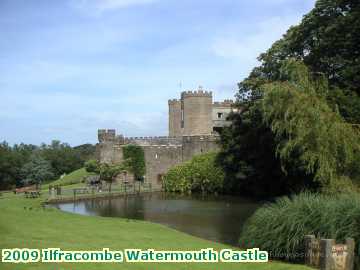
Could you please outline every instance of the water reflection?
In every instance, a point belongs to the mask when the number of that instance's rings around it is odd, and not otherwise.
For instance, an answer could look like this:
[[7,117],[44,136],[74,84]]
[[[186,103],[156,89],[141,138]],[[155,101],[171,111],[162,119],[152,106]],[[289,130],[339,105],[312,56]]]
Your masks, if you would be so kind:
[[243,225],[246,219],[260,206],[259,203],[253,202],[242,198],[229,196],[208,197],[194,196],[187,196],[159,193],[152,193],[150,194],[143,194],[136,196],[131,196],[115,198],[89,200],[80,202],[59,204],[58,207],[62,210],[87,215],[93,215],[111,217],[118,217],[143,220],[160,223],[170,227],[196,236],[215,241],[236,245]]

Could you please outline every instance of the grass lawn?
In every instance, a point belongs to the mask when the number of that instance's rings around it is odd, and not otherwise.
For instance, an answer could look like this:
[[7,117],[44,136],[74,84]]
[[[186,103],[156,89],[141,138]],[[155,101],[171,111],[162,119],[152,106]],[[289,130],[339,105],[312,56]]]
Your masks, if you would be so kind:
[[[37,199],[26,199],[21,195],[7,193],[0,197],[0,248],[43,248],[58,247],[65,250],[99,250],[105,247],[115,250],[122,250],[126,248],[139,248],[144,249],[151,248],[159,250],[197,250],[210,247],[217,249],[229,247],[222,244],[208,241],[188,235],[161,225],[147,222],[114,218],[83,216],[63,212],[54,208],[42,208],[40,204],[44,197]],[[214,264],[194,263],[189,264],[181,263],[160,263],[156,264],[130,263],[66,263],[60,264],[48,263],[11,264],[0,262],[0,269],[108,269],[255,269],[271,270],[292,269],[303,270],[311,268],[303,266],[274,262],[262,264],[218,263]]]
[[64,177],[49,183],[42,185],[42,189],[48,189],[48,186],[51,185],[58,185],[65,186],[77,184],[81,184],[81,181],[87,176],[91,175],[93,173],[90,173],[86,172],[85,168],[81,168],[81,169],[76,170],[64,176]]

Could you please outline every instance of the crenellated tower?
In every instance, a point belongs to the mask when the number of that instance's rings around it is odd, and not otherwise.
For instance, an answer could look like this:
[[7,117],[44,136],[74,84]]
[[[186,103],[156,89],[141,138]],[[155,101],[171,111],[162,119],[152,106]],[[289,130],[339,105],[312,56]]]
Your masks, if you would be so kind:
[[184,136],[201,135],[208,135],[212,133],[212,92],[205,91],[204,92],[201,87],[196,91],[187,91],[181,93],[181,101],[182,117],[181,121],[182,133]]

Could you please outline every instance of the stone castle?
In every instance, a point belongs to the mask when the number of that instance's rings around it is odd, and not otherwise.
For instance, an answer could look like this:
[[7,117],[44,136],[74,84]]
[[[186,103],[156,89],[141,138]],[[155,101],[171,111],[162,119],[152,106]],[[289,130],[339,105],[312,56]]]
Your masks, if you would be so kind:
[[[233,100],[225,100],[222,102],[213,102],[212,92],[204,91],[200,86],[198,91],[188,91],[182,92],[180,100],[174,99],[168,101],[169,111],[169,136],[151,137],[125,137],[122,135],[116,135],[115,130],[111,129],[106,130],[102,129],[98,130],[98,137],[99,143],[97,146],[98,158],[100,162],[109,163],[119,163],[123,161],[122,146],[129,144],[135,144],[141,146],[144,151],[146,168],[145,181],[152,184],[153,189],[162,189],[162,176],[172,167],[190,159],[195,155],[219,149],[217,143],[219,130],[230,123],[226,119],[228,115],[233,109]],[[134,180],[129,176],[120,176],[118,180],[128,182]]]

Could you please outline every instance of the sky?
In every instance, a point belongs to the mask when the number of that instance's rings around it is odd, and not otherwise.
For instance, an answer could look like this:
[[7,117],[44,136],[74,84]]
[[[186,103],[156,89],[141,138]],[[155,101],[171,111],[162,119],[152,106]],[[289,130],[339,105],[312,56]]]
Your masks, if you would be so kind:
[[316,0],[120,0],[63,0],[59,1],[37,0],[0,0],[0,141],[6,141],[11,144],[24,142],[33,144],[48,143],[56,139],[74,146],[85,143],[97,143],[97,129],[116,129],[118,134],[129,136],[151,136],[168,135],[168,99],[179,98],[181,90],[195,90],[201,85],[204,89],[213,91],[213,99],[217,101],[234,98],[238,82],[245,78],[254,67],[258,65],[257,56],[268,49],[274,41],[279,40],[289,27],[299,23],[303,15],[310,11]]

